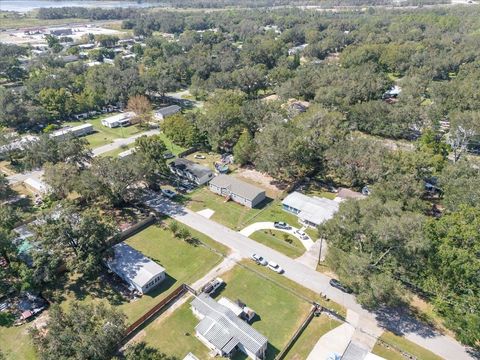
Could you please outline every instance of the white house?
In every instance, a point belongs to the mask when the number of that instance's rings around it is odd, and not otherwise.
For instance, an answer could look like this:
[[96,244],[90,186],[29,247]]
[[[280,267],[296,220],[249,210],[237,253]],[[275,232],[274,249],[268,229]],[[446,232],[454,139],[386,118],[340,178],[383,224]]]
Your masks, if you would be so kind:
[[101,120],[102,125],[111,128],[115,128],[120,126],[122,127],[127,126],[131,124],[131,119],[135,114],[132,112],[124,112],[126,113],[122,113],[105,118]]
[[268,339],[240,318],[229,308],[217,302],[205,293],[203,293],[194,298],[191,304],[193,313],[201,320],[195,329],[197,338],[215,353],[220,356],[229,357],[239,350],[250,358],[255,360],[264,359],[268,344]]
[[293,192],[286,197],[282,202],[283,209],[296,215],[301,223],[310,227],[315,227],[332,218],[334,214],[338,211],[339,203],[336,201],[324,198],[314,197],[310,197],[298,192]]
[[106,264],[110,270],[114,272],[134,289],[143,294],[148,292],[159,285],[165,278],[166,274],[165,269],[138,251],[123,242],[122,242],[113,246],[113,257],[106,260]]
[[62,140],[68,137],[69,136],[78,137],[86,135],[92,133],[94,130],[93,125],[88,123],[86,123],[81,125],[73,127],[66,127],[53,132],[50,135],[50,137],[60,140]]

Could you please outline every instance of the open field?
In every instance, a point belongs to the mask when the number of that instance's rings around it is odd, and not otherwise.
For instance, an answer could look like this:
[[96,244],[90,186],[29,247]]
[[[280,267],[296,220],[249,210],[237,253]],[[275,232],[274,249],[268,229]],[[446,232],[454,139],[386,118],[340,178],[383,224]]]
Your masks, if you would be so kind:
[[281,231],[271,230],[261,230],[256,232],[249,236],[252,239],[263,244],[284,254],[292,258],[296,258],[302,255],[306,250],[302,243],[295,237],[291,235]]
[[36,359],[35,351],[28,337],[27,328],[28,330],[29,325],[28,324],[17,327],[13,326],[9,327],[4,327],[0,326],[0,348],[5,356],[9,360],[15,360],[19,359],[26,360],[31,360]]
[[321,336],[332,330],[342,323],[325,315],[322,315],[318,317],[314,317],[292,347],[288,352],[285,358],[287,360],[305,360]]
[[441,360],[442,358],[427,350],[417,345],[402,337],[396,335],[390,332],[386,332],[379,338],[388,344],[390,344],[396,348],[388,347],[390,348],[385,347],[382,343],[378,342],[375,345],[372,351],[375,354],[383,357],[390,360],[400,360],[405,359],[400,352],[395,349],[397,348],[410,354],[415,356],[416,358],[424,360]]

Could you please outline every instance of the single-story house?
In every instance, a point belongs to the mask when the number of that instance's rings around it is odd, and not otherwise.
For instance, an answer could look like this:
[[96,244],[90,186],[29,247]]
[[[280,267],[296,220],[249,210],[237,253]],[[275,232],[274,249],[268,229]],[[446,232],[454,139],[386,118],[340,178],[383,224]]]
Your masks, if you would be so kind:
[[58,29],[52,29],[50,30],[50,34],[56,36],[62,36],[71,35],[73,34],[73,30],[70,28],[62,28]]
[[220,174],[212,179],[209,184],[209,189],[213,192],[230,199],[245,206],[252,208],[264,201],[266,197],[264,190],[255,186],[228,175]]
[[167,107],[161,108],[155,111],[155,118],[158,120],[162,120],[169,116],[181,111],[181,107],[177,105],[172,105]]
[[113,246],[113,256],[105,261],[108,268],[129,284],[131,288],[136,290],[141,293],[146,293],[156,287],[165,279],[166,273],[164,268],[144,255],[140,252],[123,242],[122,242]]
[[315,227],[332,218],[334,214],[338,211],[339,203],[336,201],[324,198],[315,197],[311,197],[298,192],[293,192],[286,197],[282,202],[282,206],[284,210],[297,215],[300,223],[310,227]]
[[60,140],[62,140],[68,137],[69,136],[77,137],[85,135],[92,133],[94,129],[92,124],[87,123],[78,126],[72,127],[66,127],[53,132],[50,135],[50,137]]
[[127,126],[131,124],[130,119],[134,116],[134,112],[125,112],[102,119],[101,122],[102,125],[111,128],[115,128],[120,126],[122,127]]
[[203,185],[209,181],[213,178],[213,171],[206,167],[198,164],[192,161],[182,158],[177,158],[169,164],[171,172],[175,174],[180,177],[185,178],[199,185]]
[[197,338],[201,341],[214,352],[220,356],[230,357],[237,351],[241,351],[253,360],[264,359],[268,344],[268,339],[244,321],[239,318],[234,312],[227,307],[220,304],[206,294],[202,293],[194,298],[191,304],[193,313],[202,321],[195,328]]

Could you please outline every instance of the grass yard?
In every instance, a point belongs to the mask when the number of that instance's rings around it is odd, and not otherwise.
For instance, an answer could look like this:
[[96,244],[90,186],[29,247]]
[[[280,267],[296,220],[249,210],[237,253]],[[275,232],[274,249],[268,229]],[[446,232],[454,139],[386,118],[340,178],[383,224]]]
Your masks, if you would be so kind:
[[224,198],[212,192],[207,187],[203,187],[186,196],[188,201],[187,207],[194,211],[199,211],[207,208],[216,211],[212,217],[212,220],[216,221],[233,229],[238,230],[242,229],[246,224],[250,218],[259,213],[262,209],[251,209],[241,205],[232,201],[225,202]]
[[126,138],[140,133],[144,131],[144,130],[137,128],[134,124],[126,127],[120,127],[111,129],[101,124],[101,120],[111,116],[116,115],[113,113],[100,115],[88,120],[84,121],[68,122],[63,125],[75,126],[80,125],[85,123],[89,123],[93,125],[95,132],[92,134],[85,136],[85,138],[89,143],[91,148],[95,148],[111,143],[114,139],[121,138]]
[[257,330],[268,338],[269,343],[266,359],[273,359],[275,356],[287,343],[296,330],[304,320],[311,307],[309,303],[299,298],[284,288],[273,283],[255,273],[244,268],[237,266],[227,273],[222,275],[222,279],[226,282],[225,288],[217,295],[217,299],[224,296],[234,301],[240,299],[244,302],[257,313],[257,320],[251,325]]
[[186,148],[180,146],[175,144],[162,132],[159,135],[160,137],[164,142],[167,148],[172,154],[177,155],[182,152],[186,150]]
[[30,324],[28,324],[17,327],[13,326],[9,327],[4,327],[0,326],[0,348],[2,352],[6,359],[11,360],[21,359],[28,360],[36,359],[36,355],[33,346],[29,340],[27,330]]
[[111,151],[103,153],[98,156],[102,157],[118,157],[119,154],[130,149],[130,148],[134,147],[134,143],[131,144],[123,146]]
[[375,345],[372,351],[375,354],[383,357],[389,360],[401,360],[406,359],[402,355],[397,349],[399,349],[412,355],[419,359],[424,360],[441,360],[442,358],[427,350],[417,345],[402,337],[396,335],[390,332],[386,332],[379,338],[388,344],[394,346],[387,348],[385,345],[378,341]]
[[[127,243],[164,267],[167,273],[165,281],[157,288],[133,302],[124,302],[113,289],[99,283],[97,287],[90,287],[88,291],[83,291],[74,286],[66,294],[67,300],[63,302],[63,306],[67,306],[72,300],[87,301],[109,301],[111,305],[118,306],[127,316],[129,322],[133,322],[156,304],[182,283],[192,283],[201,277],[222,260],[221,256],[203,246],[194,246],[175,238],[170,231],[154,224],[125,241]],[[226,252],[225,248],[203,235],[189,229],[194,237],[221,251]]]
[[[281,231],[275,230],[260,230],[250,235],[250,238],[282,253],[292,258],[296,258],[302,255],[306,250],[302,243],[295,237],[291,235]],[[292,242],[285,241],[287,240]]]
[[288,352],[285,358],[287,360],[305,360],[318,341],[323,335],[332,330],[342,323],[323,314],[318,317],[314,317],[292,347]]

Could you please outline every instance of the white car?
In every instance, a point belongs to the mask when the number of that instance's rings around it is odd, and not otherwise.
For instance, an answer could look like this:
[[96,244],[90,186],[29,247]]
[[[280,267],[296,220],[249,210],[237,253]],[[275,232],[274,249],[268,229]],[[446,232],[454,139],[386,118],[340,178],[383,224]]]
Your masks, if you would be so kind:
[[261,256],[257,254],[252,254],[251,256],[252,260],[253,260],[258,264],[263,266],[267,266],[268,262]]
[[267,267],[268,268],[278,273],[278,274],[282,274],[284,271],[277,263],[270,261],[269,260]]
[[309,236],[304,232],[300,230],[296,230],[295,233],[297,235],[303,240],[308,240],[309,238]]
[[174,198],[176,196],[176,192],[172,190],[168,189],[161,189],[162,194],[170,199]]
[[218,278],[213,279],[202,288],[202,291],[207,294],[212,295],[222,286],[226,283],[223,280],[223,279],[216,277]]

